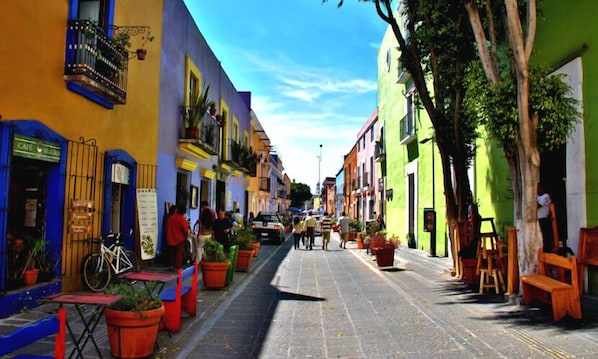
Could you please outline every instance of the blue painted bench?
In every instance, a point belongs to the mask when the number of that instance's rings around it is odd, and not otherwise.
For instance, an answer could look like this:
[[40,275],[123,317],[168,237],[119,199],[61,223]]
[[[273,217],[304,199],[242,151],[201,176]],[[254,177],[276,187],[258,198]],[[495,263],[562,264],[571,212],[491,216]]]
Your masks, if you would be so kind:
[[[184,311],[191,316],[196,316],[197,310],[197,293],[198,271],[198,263],[194,262],[192,266],[178,270],[177,282],[175,286],[171,286],[165,289],[159,294],[165,308],[165,312],[163,318],[163,324],[168,331],[175,332],[179,332],[181,328],[181,316]],[[187,285],[183,284],[190,279],[190,283]]]
[[57,314],[19,328],[10,334],[0,336],[0,356],[12,353],[18,350],[36,342],[41,339],[56,334],[54,352],[54,356],[35,355],[25,354],[19,354],[11,358],[27,359],[25,358],[49,358],[64,359],[65,356],[66,314],[65,308],[60,308]]

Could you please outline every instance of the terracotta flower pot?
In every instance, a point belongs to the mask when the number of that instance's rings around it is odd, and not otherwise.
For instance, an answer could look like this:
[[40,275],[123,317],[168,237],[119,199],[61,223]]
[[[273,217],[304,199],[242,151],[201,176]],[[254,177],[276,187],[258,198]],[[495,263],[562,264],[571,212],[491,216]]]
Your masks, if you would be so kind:
[[248,271],[251,265],[254,253],[254,250],[239,250],[237,255],[236,266],[236,270],[239,271]]
[[226,283],[226,277],[228,268],[230,264],[229,262],[207,262],[203,261],[200,263],[202,272],[202,277],[205,287],[210,288],[221,288],[225,287]]
[[258,255],[261,244],[260,242],[253,242],[252,244],[251,242],[252,249],[253,247],[253,253],[254,251],[253,257],[257,257]]
[[365,249],[366,247],[364,243],[364,238],[362,236],[358,236],[357,239],[357,248],[360,249]]
[[[394,252],[395,252],[394,248],[387,248],[375,247],[376,251],[375,256],[376,254],[376,261],[378,266],[381,267],[388,267],[393,266],[394,262]],[[374,248],[372,248],[372,253],[374,250]]]
[[163,305],[159,308],[140,312],[132,311],[119,311],[108,308],[104,312],[108,333],[108,337],[111,349],[112,356],[119,358],[142,358],[150,356],[154,350],[161,318],[165,310]]
[[25,270],[23,274],[23,281],[25,286],[29,286],[35,284],[37,281],[37,279],[39,271],[38,269],[34,269],[32,270]]

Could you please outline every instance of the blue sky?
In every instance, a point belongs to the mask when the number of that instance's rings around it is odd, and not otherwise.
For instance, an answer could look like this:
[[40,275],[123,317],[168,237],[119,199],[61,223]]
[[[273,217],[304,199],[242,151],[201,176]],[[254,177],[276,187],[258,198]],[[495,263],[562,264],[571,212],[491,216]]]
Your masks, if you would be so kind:
[[[324,3],[319,0],[185,0],[195,22],[238,91],[252,91],[252,108],[266,131],[276,152],[281,156],[285,171],[291,179],[309,185],[315,192],[319,169],[321,182],[325,177],[334,177],[342,167],[344,157],[351,149],[362,126],[376,108],[377,90],[377,52],[387,25],[377,15],[373,4],[349,0],[339,9],[335,0]],[[320,145],[322,143],[322,157],[319,165]]]

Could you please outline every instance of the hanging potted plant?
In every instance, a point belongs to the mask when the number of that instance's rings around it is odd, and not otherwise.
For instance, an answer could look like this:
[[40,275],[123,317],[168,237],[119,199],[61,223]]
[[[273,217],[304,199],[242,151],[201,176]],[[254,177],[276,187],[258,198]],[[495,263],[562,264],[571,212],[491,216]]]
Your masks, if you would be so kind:
[[136,55],[139,60],[145,60],[145,59],[147,55],[147,51],[144,47],[147,42],[151,42],[153,41],[155,37],[151,35],[151,31],[148,31],[147,35],[143,36],[142,37],[142,42],[140,46],[136,51]]
[[238,250],[236,264],[236,270],[241,271],[246,271],[250,268],[254,254],[254,249],[251,244],[255,242],[256,237],[252,229],[248,228],[241,228],[237,230],[236,235],[232,237],[232,245],[239,245]]
[[104,313],[112,356],[119,358],[142,358],[150,356],[154,350],[157,338],[160,322],[165,310],[159,296],[154,296],[148,288],[141,289],[135,288],[130,283],[122,282],[108,287],[105,291],[108,294],[120,294],[124,298],[105,309]]
[[202,260],[200,263],[204,285],[207,288],[223,288],[226,284],[226,275],[230,264],[228,258],[224,252],[222,244],[212,239],[207,238],[205,241],[203,249]]

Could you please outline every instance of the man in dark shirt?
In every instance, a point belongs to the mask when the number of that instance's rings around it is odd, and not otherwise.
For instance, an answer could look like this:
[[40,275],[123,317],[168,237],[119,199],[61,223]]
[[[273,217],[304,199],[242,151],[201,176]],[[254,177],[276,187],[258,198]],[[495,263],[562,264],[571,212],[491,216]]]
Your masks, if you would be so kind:
[[213,227],[214,233],[214,239],[223,245],[225,253],[228,253],[230,248],[230,240],[229,235],[230,231],[233,226],[232,221],[226,216],[224,210],[220,209],[218,212],[218,219],[214,223]]

